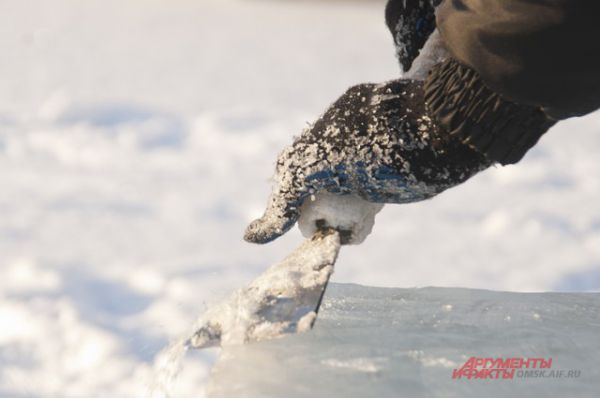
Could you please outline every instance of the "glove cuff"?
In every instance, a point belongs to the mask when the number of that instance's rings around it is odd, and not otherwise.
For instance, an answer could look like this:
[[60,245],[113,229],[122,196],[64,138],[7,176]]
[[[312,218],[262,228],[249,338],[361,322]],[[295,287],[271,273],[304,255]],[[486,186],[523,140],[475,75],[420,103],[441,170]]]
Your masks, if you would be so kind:
[[507,100],[487,87],[476,72],[453,59],[448,59],[434,67],[425,83],[425,101],[429,112],[442,129],[484,154],[490,159],[503,165],[515,163],[522,159],[526,152],[537,143],[540,137],[557,122],[551,119],[538,107],[520,104]]

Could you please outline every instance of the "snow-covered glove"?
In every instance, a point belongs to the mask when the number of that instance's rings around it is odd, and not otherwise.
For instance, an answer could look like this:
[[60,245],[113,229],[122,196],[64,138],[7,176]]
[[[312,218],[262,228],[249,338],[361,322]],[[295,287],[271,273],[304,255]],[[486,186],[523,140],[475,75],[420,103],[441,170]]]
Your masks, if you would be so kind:
[[429,37],[436,28],[435,9],[441,2],[441,0],[389,0],[386,6],[385,14],[386,24],[393,37],[396,49],[396,54],[401,67],[404,72],[408,71]]
[[383,203],[407,203],[427,199],[466,180],[479,171],[488,167],[491,163],[486,157],[458,139],[450,136],[440,129],[428,114],[425,103],[422,82],[411,80],[397,80],[382,84],[363,84],[352,87],[344,94],[310,127],[278,156],[274,188],[263,216],[249,225],[245,234],[245,240],[255,243],[267,243],[282,235],[292,227],[299,217],[299,208],[306,199],[317,192],[326,191],[337,194],[354,194],[370,202]]

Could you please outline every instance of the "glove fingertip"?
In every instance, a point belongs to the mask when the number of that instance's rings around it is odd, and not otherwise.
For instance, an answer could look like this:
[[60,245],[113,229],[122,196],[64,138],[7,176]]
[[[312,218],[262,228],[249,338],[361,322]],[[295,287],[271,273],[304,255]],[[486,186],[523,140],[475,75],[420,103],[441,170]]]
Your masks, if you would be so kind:
[[250,243],[261,244],[265,244],[270,242],[276,239],[281,234],[277,235],[276,231],[272,231],[266,232],[261,219],[257,219],[250,224],[246,229],[244,235],[244,240]]
[[265,244],[273,241],[281,236],[289,230],[294,224],[296,219],[276,220],[280,222],[270,222],[263,217],[263,218],[258,219],[249,224],[244,234],[244,240],[250,243],[261,244]]

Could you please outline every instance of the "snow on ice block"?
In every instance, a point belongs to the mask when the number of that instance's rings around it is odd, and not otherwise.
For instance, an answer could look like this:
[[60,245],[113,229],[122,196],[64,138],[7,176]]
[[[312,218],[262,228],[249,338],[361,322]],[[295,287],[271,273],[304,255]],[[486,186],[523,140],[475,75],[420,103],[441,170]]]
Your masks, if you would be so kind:
[[375,222],[375,216],[385,205],[378,203],[372,203],[353,195],[342,195],[325,192],[320,192],[305,201],[300,210],[300,217],[298,221],[299,229],[305,238],[310,238],[320,229],[324,227],[331,228],[340,231],[343,244],[357,245],[363,242],[371,232]]
[[300,333],[310,330],[316,319],[319,308],[341,246],[340,233],[329,228],[315,232],[312,238],[307,240],[282,261],[270,267],[247,287],[236,291],[228,300],[209,309],[198,321],[193,335],[185,345],[193,348],[202,348],[221,345],[242,344],[280,337],[290,333]]
[[[450,288],[394,289],[332,284],[327,292],[319,319],[312,332],[254,344],[226,347],[213,370],[208,388],[208,398],[318,397],[460,397],[473,396],[502,397],[598,397],[600,390],[600,295],[577,293],[512,293]],[[521,359],[530,359],[531,369],[516,369],[512,379],[453,379],[454,369],[459,369],[471,358],[516,358],[513,366],[523,366]],[[552,359],[551,368],[540,370],[536,358]],[[526,377],[524,371],[538,371],[536,378],[532,372]]]

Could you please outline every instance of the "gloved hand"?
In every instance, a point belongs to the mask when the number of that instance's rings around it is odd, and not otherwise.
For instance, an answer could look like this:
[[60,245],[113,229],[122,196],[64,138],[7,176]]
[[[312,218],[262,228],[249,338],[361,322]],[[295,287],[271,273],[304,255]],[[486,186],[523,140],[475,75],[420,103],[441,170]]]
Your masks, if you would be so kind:
[[249,225],[243,238],[252,243],[267,243],[282,235],[292,227],[298,218],[300,205],[311,195],[323,191],[339,194],[355,194],[368,201],[380,203],[407,203],[427,199],[466,180],[479,171],[488,167],[491,163],[486,157],[458,139],[444,133],[429,116],[425,104],[422,82],[410,80],[397,80],[382,84],[363,84],[352,87],[344,94],[309,128],[278,156],[274,188],[263,216]]
[[386,25],[392,34],[396,50],[397,57],[403,72],[407,72],[410,68],[429,37],[436,28],[435,13],[435,9],[441,2],[441,0],[389,0],[386,6],[385,15]]

